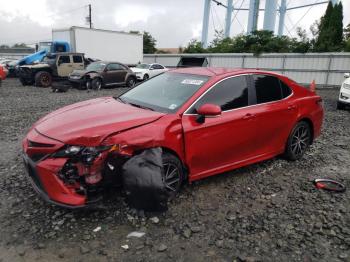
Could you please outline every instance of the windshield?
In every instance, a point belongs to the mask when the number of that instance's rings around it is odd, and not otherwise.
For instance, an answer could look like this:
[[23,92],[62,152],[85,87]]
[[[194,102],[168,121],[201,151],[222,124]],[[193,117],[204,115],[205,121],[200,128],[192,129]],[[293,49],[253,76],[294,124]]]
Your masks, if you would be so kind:
[[186,74],[167,72],[142,83],[121,96],[119,97],[122,102],[133,104],[137,106],[148,108],[157,111],[169,113],[175,112],[202,86],[208,81],[208,77],[206,76]]
[[150,65],[148,64],[143,64],[145,63],[136,65],[136,68],[145,69],[149,69]]
[[91,71],[102,71],[106,65],[107,64],[99,62],[95,62],[90,64],[86,67],[86,70]]
[[52,44],[51,42],[40,42],[39,44],[38,51],[46,50],[47,52],[51,52],[51,48]]
[[48,55],[44,57],[42,61],[45,63],[55,63],[56,59],[56,55]]

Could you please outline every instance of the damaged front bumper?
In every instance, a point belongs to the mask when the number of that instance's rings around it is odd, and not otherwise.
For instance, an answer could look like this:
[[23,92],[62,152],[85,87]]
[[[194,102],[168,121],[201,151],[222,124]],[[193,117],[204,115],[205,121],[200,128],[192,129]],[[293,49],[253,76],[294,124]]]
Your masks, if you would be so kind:
[[[35,162],[28,157],[24,152],[23,157],[24,163],[30,182],[34,189],[40,196],[44,200],[49,203],[66,208],[74,209],[86,207],[89,203],[84,196],[76,194],[68,190],[52,171],[37,166]],[[40,174],[37,169],[41,169],[42,171]]]
[[79,208],[92,206],[103,198],[103,189],[106,184],[115,186],[119,181],[120,175],[118,167],[120,159],[113,156],[113,160],[108,158],[108,152],[98,154],[90,164],[84,163],[79,160],[64,156],[56,157],[57,153],[68,147],[61,142],[44,136],[39,133],[35,130],[31,130],[23,142],[23,161],[31,183],[36,192],[47,202],[66,208]]

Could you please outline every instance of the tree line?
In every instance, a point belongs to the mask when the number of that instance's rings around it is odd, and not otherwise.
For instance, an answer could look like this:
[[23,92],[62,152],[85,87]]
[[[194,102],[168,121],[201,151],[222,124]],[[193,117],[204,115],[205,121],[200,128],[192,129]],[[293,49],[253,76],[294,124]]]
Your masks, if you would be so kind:
[[350,23],[343,29],[343,7],[341,2],[333,6],[331,0],[328,5],[325,13],[320,20],[315,22],[310,29],[312,37],[308,38],[306,30],[297,27],[297,37],[290,37],[285,35],[281,36],[276,36],[272,31],[260,30],[254,31],[248,35],[241,34],[231,38],[225,38],[222,31],[216,33],[214,40],[210,44],[208,48],[203,48],[201,44],[198,40],[191,40],[188,44],[182,51],[185,53],[252,53],[256,54],[263,53],[289,53],[324,52],[339,52],[346,51],[350,52]]

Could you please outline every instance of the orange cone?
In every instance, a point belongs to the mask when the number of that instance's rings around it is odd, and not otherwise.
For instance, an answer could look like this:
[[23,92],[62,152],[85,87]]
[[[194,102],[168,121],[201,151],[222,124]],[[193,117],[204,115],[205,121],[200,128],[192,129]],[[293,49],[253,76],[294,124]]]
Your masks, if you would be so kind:
[[315,80],[313,80],[310,86],[310,91],[312,92],[316,92],[316,85]]

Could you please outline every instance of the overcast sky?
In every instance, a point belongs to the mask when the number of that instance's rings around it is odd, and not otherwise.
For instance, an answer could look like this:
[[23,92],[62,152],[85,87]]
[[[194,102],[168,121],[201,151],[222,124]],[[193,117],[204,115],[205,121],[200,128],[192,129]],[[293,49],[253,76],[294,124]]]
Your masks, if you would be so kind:
[[[0,0],[0,44],[11,44],[19,42],[32,43],[51,39],[51,28],[63,28],[71,26],[87,26],[85,19],[88,13],[87,4],[92,3],[92,20],[95,28],[127,31],[132,30],[149,31],[157,40],[157,47],[175,47],[184,46],[192,38],[200,39],[204,0],[135,0],[131,1],[125,0],[41,0]],[[327,5],[320,5],[312,8],[305,8],[287,12],[285,34],[295,36],[295,27],[300,26],[308,31],[311,24],[323,15]],[[225,17],[225,8],[212,4],[209,33],[209,41],[213,38],[214,30],[223,30]],[[235,35],[245,31],[248,15],[246,11],[241,11],[236,15],[235,11],[233,16],[237,18],[232,22],[231,35]],[[344,8],[344,25],[350,24],[350,0],[342,0]],[[287,0],[289,7],[304,4],[319,2],[324,0]],[[248,7],[250,0],[234,0],[234,7]],[[263,12],[260,12],[258,28],[262,28],[263,20]],[[264,7],[266,1],[260,0],[260,8]],[[225,5],[227,0],[221,0]]]

